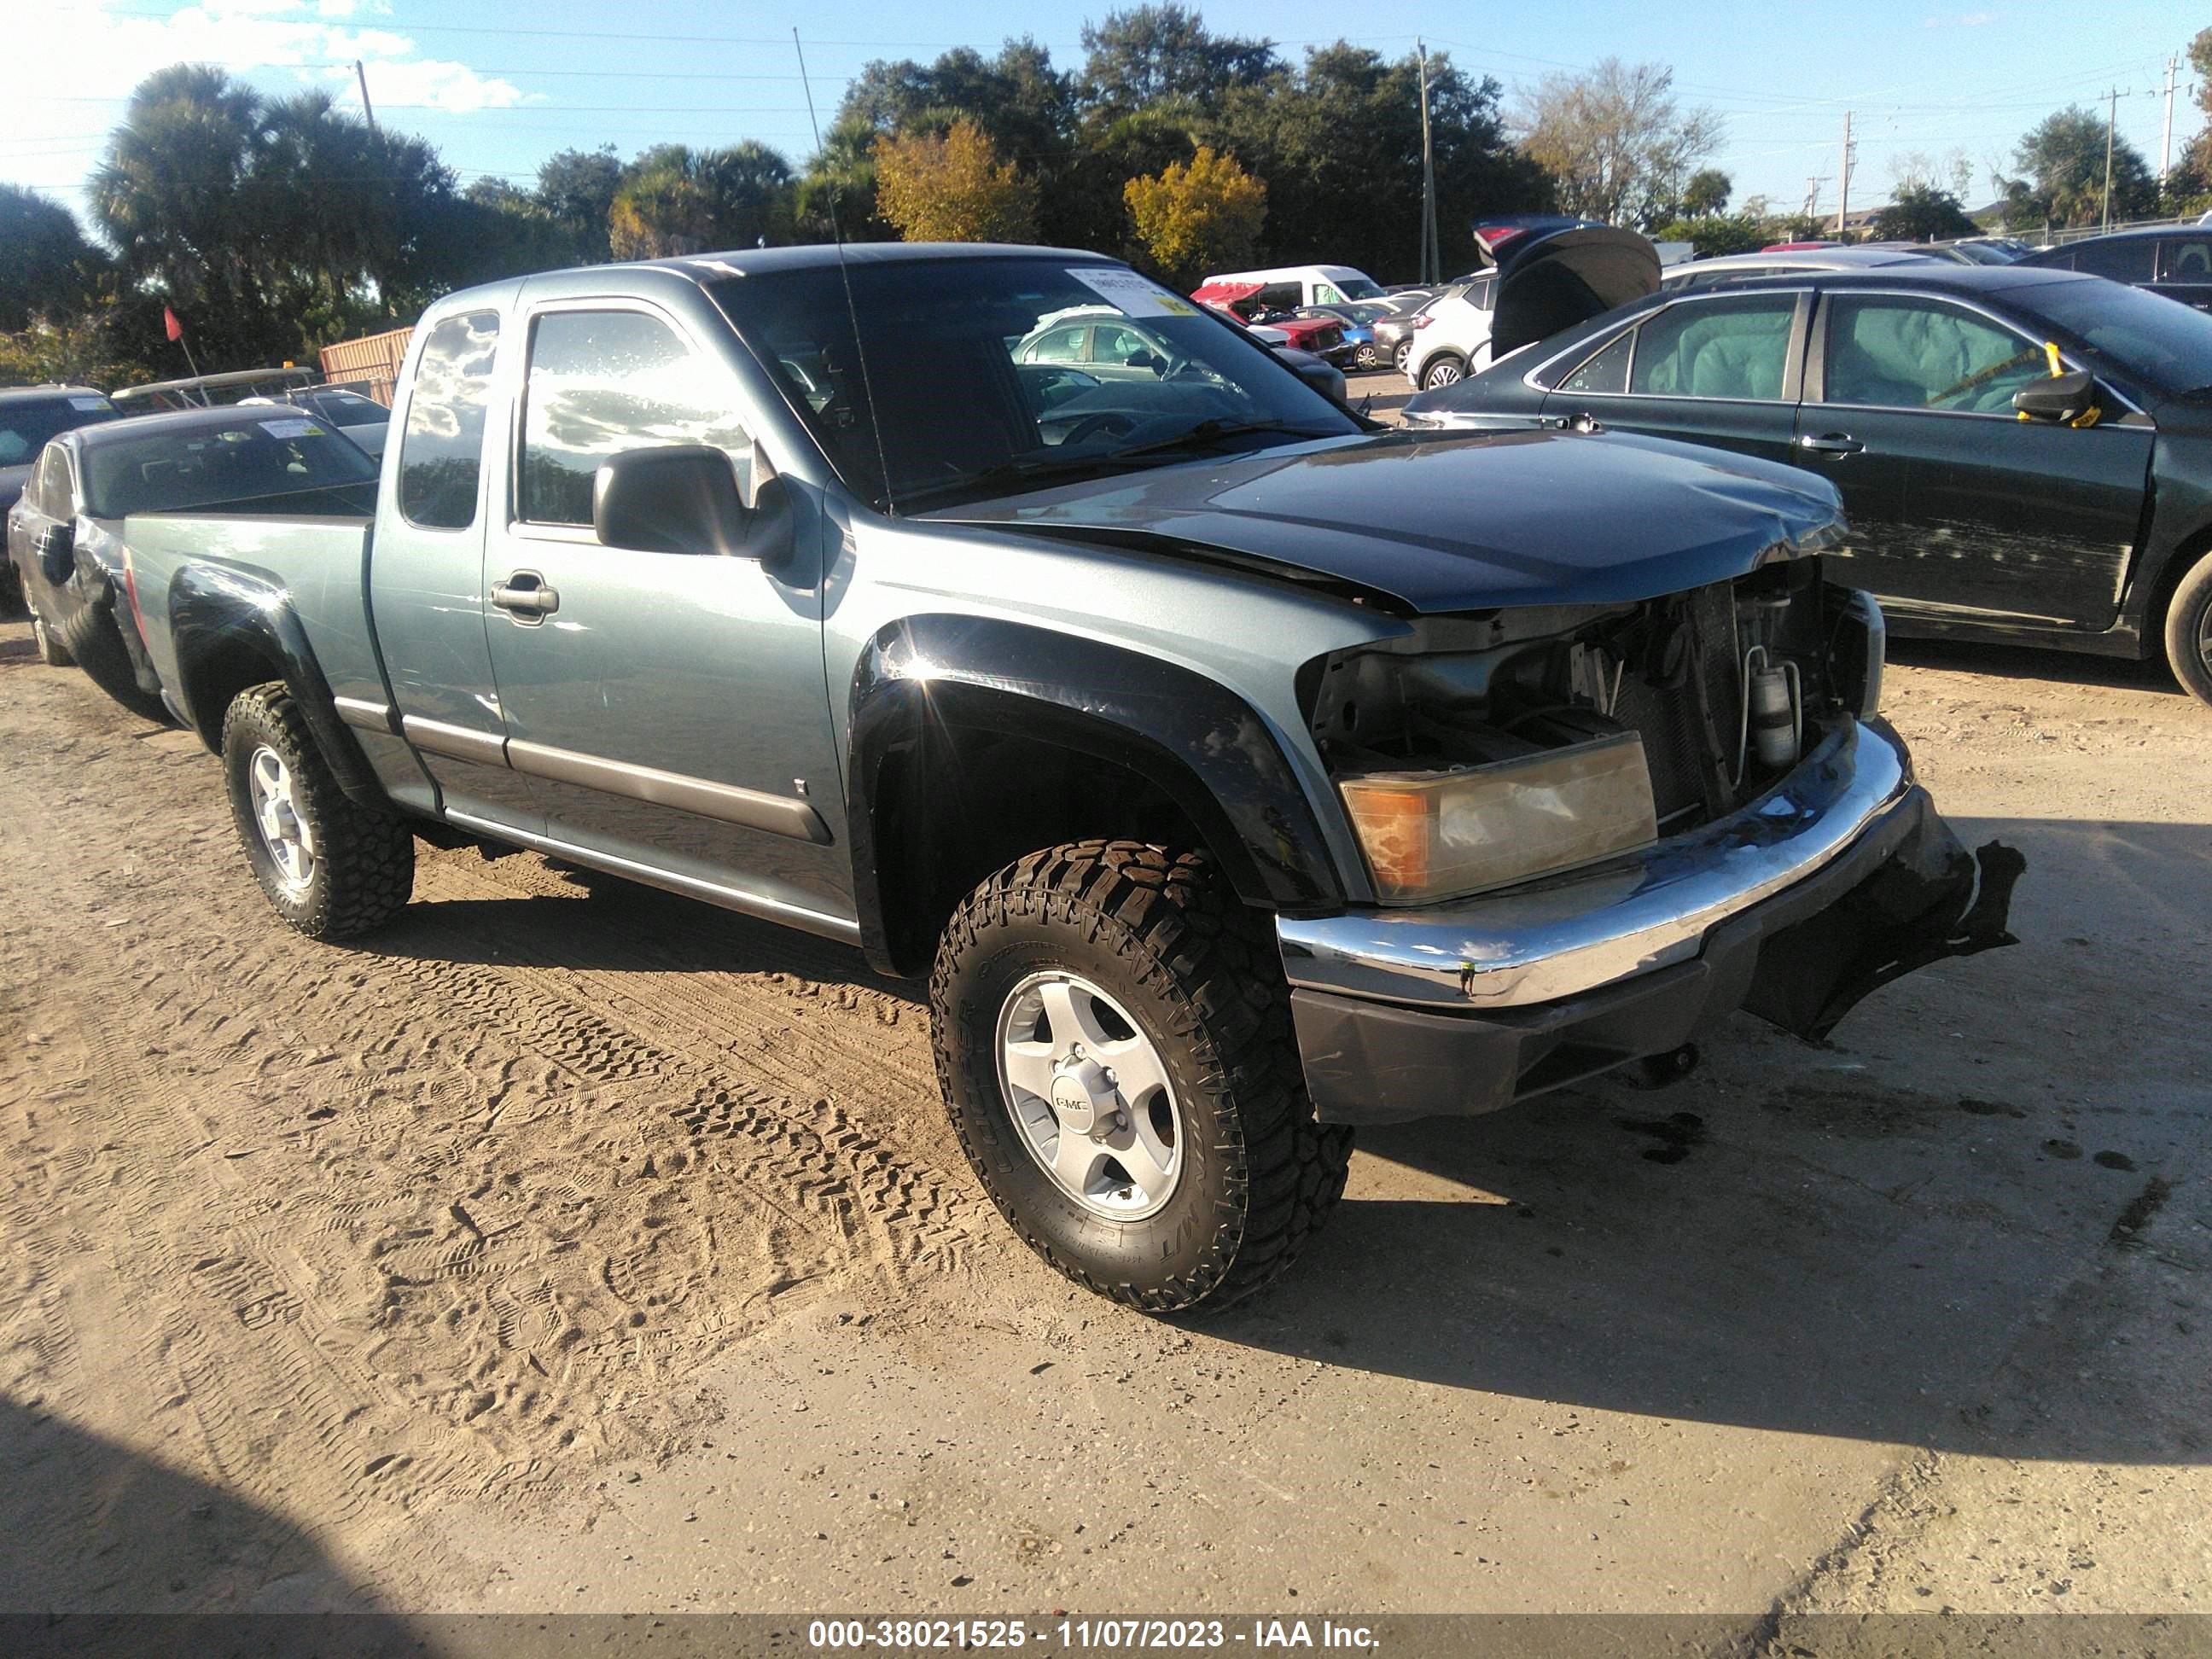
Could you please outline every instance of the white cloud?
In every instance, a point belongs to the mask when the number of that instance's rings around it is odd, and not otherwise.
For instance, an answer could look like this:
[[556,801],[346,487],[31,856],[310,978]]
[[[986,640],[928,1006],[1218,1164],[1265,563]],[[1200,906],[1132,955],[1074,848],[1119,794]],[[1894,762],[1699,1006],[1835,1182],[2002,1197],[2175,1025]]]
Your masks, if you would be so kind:
[[538,99],[503,78],[483,76],[459,61],[419,57],[416,41],[402,31],[373,26],[391,10],[385,0],[198,0],[161,19],[106,8],[132,5],[135,0],[102,0],[102,3],[28,7],[9,28],[9,46],[17,60],[61,67],[0,102],[0,179],[71,193],[95,161],[130,91],[149,72],[178,62],[206,62],[268,83],[268,71],[290,72],[301,84],[329,84],[346,106],[357,104],[350,64],[363,60],[380,116],[404,129],[411,110],[457,114],[511,107]]
[[[375,61],[364,58],[372,99],[379,108],[430,107],[448,113],[468,113],[488,108],[508,108],[526,101],[530,96],[504,80],[483,76],[459,62],[434,59],[402,59],[396,55]],[[349,71],[333,71],[338,78],[350,81]]]

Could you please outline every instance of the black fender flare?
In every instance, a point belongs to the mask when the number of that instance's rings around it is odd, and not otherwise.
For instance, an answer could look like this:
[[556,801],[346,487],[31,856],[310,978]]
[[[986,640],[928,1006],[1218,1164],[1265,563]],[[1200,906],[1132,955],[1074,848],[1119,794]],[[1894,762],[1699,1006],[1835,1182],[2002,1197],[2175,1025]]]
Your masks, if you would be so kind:
[[[220,752],[228,700],[197,695],[210,684],[210,668],[245,653],[276,667],[300,708],[335,778],[349,799],[389,810],[389,799],[352,733],[338,718],[334,698],[283,584],[272,576],[228,567],[189,565],[178,571],[170,583],[167,614],[179,680],[174,696],[188,722],[210,750]],[[235,676],[217,672],[211,683],[220,688],[233,688]]]
[[884,763],[932,729],[1001,732],[1042,739],[1127,769],[1162,790],[1198,828],[1243,901],[1267,909],[1333,912],[1346,902],[1340,875],[1312,805],[1273,732],[1241,696],[1200,673],[1134,650],[1024,623],[969,616],[926,613],[885,626],[861,652],[851,684],[847,748],[850,843],[863,947],[879,965],[893,955],[886,933],[876,819]]

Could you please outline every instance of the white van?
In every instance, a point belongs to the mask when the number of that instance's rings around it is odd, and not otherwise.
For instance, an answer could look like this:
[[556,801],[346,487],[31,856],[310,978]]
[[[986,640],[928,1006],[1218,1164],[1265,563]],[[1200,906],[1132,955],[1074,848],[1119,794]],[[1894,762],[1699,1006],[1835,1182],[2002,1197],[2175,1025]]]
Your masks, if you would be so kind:
[[1242,289],[1233,302],[1239,311],[1249,314],[1295,311],[1311,306],[1383,299],[1383,289],[1364,272],[1349,266],[1317,264],[1208,275],[1197,295],[1205,299],[1206,289]]

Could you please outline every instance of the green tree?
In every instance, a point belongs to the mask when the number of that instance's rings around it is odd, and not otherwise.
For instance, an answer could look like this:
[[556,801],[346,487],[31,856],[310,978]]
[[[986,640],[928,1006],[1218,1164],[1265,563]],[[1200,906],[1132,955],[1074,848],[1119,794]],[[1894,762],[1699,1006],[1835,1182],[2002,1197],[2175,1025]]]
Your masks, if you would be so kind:
[[[151,74],[135,90],[87,189],[95,226],[117,251],[118,308],[128,313],[139,299],[172,307],[184,321],[199,367],[210,371],[301,356],[325,341],[408,320],[463,276],[531,268],[541,248],[507,234],[524,222],[459,195],[453,176],[427,143],[404,135],[375,131],[318,90],[270,103],[210,66],[181,64]],[[164,341],[150,348],[162,370],[184,373],[185,356]]]
[[1892,201],[1878,211],[1871,224],[1875,240],[1920,241],[1978,234],[1978,230],[1957,197],[1929,183],[1908,183],[1893,191]]
[[1081,37],[1087,58],[1081,78],[1081,97],[1089,110],[1112,118],[1166,104],[1206,105],[1235,87],[1257,87],[1269,81],[1282,68],[1272,42],[1212,34],[1198,12],[1170,2],[1109,13],[1099,25],[1085,25]]
[[790,240],[793,225],[793,176],[789,164],[779,153],[756,142],[747,141],[722,149],[696,150],[678,143],[647,149],[630,164],[609,209],[610,239],[614,257],[623,259],[658,258]]
[[[2048,222],[2061,228],[2100,223],[2104,216],[2107,128],[2105,115],[2075,105],[2053,113],[2025,134],[2015,149],[2014,163],[2021,177],[2000,182],[2006,223],[2023,227]],[[2156,185],[2141,154],[2123,137],[2113,140],[2111,161],[2111,209],[2115,222],[2148,215],[2156,206]]]
[[1524,151],[1552,176],[1560,207],[1566,211],[1610,222],[1642,226],[1668,216],[1683,196],[1691,169],[1718,147],[1724,129],[1721,118],[1707,109],[1684,109],[1674,97],[1673,70],[1659,64],[1627,64],[1610,56],[1583,74],[1547,74],[1522,101],[1518,113]]
[[1735,215],[1711,213],[1669,221],[1652,228],[1650,234],[1654,240],[1689,242],[1698,258],[1757,251],[1774,240],[1786,239],[1772,234],[1769,221],[1748,213]]
[[1131,179],[1125,185],[1125,197],[1138,237],[1162,272],[1179,285],[1193,284],[1208,270],[1248,265],[1255,257],[1267,214],[1267,187],[1229,157],[1200,145],[1188,164],[1172,162],[1157,176]]
[[611,258],[610,213],[622,180],[623,168],[611,145],[593,150],[564,149],[546,159],[538,167],[535,195],[540,208],[563,230],[573,245],[576,259],[585,263],[600,263]]
[[[1270,206],[1264,253],[1283,263],[1322,259],[1348,263],[1375,274],[1413,273],[1419,251],[1421,200],[1420,66],[1412,54],[1390,61],[1365,48],[1339,42],[1310,50],[1299,70],[1284,70],[1263,87],[1232,87],[1218,101],[1216,112],[1195,123],[1194,138],[1230,150],[1268,185]],[[1507,143],[1498,109],[1500,90],[1495,82],[1464,76],[1443,53],[1430,56],[1428,75],[1439,230],[1446,276],[1471,268],[1477,261],[1471,226],[1479,216],[1549,206],[1549,189],[1540,171]]]
[[85,238],[70,210],[24,186],[0,183],[0,331],[21,331],[36,316],[62,316],[83,306],[94,276],[105,260]]
[[889,226],[876,217],[874,151],[879,138],[918,134],[944,135],[957,119],[967,118],[982,131],[998,152],[1022,167],[1038,186],[1038,234],[1046,240],[1076,246],[1117,243],[1121,228],[1118,194],[1102,210],[1099,181],[1085,176],[1085,158],[1077,137],[1078,112],[1072,78],[1053,68],[1048,50],[1027,39],[1006,41],[994,58],[960,47],[927,64],[910,60],[872,62],[849,87],[819,152],[811,160],[799,193],[799,218],[811,234],[827,237],[829,198],[833,185],[840,203],[840,224],[847,237],[887,234]]
[[1037,185],[1012,162],[1000,161],[988,137],[975,122],[963,117],[941,135],[920,133],[878,139],[875,148],[878,213],[909,241],[1030,242],[1035,240],[1038,200]]
[[1691,176],[1683,189],[1680,206],[1684,216],[1693,218],[1724,214],[1732,191],[1732,180],[1727,173],[1716,168],[1701,168]]

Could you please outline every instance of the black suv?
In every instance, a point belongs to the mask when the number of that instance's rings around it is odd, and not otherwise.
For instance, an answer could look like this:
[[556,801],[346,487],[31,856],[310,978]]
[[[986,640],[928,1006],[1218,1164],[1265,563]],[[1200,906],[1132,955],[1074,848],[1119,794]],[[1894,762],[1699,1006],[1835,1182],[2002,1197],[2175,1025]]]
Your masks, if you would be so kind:
[[2151,290],[2199,308],[2212,310],[2212,227],[2197,226],[2116,232],[2028,253],[2016,262],[2021,265],[2077,270]]

